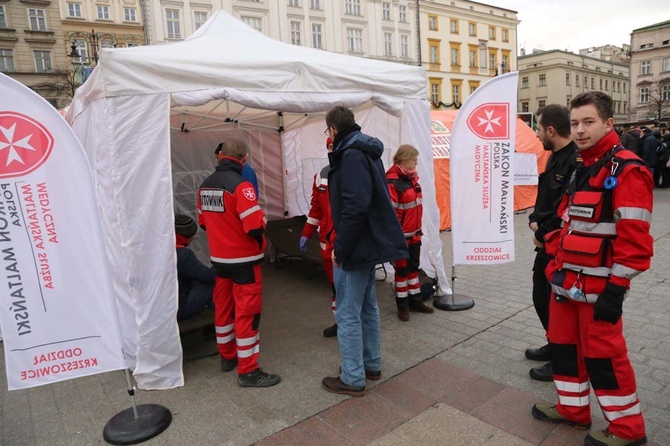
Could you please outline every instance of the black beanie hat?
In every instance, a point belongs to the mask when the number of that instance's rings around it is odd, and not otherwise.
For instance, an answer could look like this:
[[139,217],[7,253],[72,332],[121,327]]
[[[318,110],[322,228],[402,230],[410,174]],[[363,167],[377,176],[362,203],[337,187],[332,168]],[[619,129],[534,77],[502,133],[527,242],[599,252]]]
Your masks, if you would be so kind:
[[175,233],[187,238],[191,238],[196,234],[198,227],[194,219],[187,215],[181,214],[175,214]]

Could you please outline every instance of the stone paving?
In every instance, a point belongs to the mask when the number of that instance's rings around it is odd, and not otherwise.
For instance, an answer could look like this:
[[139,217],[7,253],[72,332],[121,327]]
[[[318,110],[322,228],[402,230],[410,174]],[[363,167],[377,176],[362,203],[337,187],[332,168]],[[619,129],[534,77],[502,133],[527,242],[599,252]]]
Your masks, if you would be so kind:
[[[534,255],[526,213],[515,216],[516,262],[492,267],[457,266],[456,292],[474,297],[476,306],[464,312],[440,312],[430,315],[414,314],[407,324],[397,320],[389,283],[377,282],[382,321],[383,378],[362,398],[350,398],[328,393],[319,388],[322,377],[336,374],[340,358],[335,340],[321,337],[322,329],[332,324],[328,291],[323,275],[314,276],[313,268],[298,262],[281,267],[265,266],[265,305],[261,327],[261,366],[282,375],[283,383],[270,389],[242,389],[236,385],[234,374],[222,374],[215,356],[184,364],[185,387],[164,391],[138,391],[138,403],[161,403],[173,412],[174,422],[163,434],[144,444],[151,445],[276,445],[406,445],[477,444],[515,445],[530,444],[557,445],[580,444],[585,432],[536,422],[529,415],[533,401],[555,401],[553,384],[534,382],[528,376],[528,368],[539,364],[524,359],[524,349],[544,343],[544,334],[532,306],[530,269]],[[108,419],[129,405],[123,372],[113,372],[21,391],[8,392],[4,372],[0,373],[0,445],[103,445],[102,430]],[[656,244],[651,270],[636,278],[624,309],[625,334],[634,366],[651,444],[670,445],[670,287],[666,273],[670,260],[670,190],[657,190],[652,230]],[[442,233],[445,265],[451,266],[450,232]],[[595,426],[603,426],[601,412],[593,407]]]

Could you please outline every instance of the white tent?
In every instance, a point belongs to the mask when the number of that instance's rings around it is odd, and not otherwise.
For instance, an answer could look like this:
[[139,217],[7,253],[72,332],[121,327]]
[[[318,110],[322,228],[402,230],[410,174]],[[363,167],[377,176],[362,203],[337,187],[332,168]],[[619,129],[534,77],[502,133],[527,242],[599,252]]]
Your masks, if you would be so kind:
[[196,188],[214,167],[213,148],[230,134],[247,138],[252,149],[251,163],[259,175],[261,203],[270,219],[307,213],[313,175],[326,163],[324,113],[335,105],[351,106],[364,132],[380,138],[385,144],[384,162],[388,168],[393,153],[401,143],[413,144],[422,153],[419,169],[424,195],[424,239],[421,265],[428,275],[439,278],[442,293],[451,293],[444,268],[439,235],[439,212],[436,205],[425,72],[419,67],[348,56],[281,43],[266,37],[221,10],[184,42],[163,45],[103,50],[100,61],[90,79],[79,89],[66,115],[87,151],[99,199],[115,289],[120,310],[125,349],[140,388],[161,389],[182,385],[181,352],[176,322],[177,294],[173,222],[174,208],[194,214]]

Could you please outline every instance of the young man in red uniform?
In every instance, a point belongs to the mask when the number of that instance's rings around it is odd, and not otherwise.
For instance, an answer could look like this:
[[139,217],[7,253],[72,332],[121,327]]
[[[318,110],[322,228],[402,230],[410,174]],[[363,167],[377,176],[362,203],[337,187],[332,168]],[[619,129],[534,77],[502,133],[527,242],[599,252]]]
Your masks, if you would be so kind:
[[[320,247],[324,265],[325,272],[333,293],[331,307],[333,314],[335,314],[336,306],[335,289],[333,279],[333,266],[331,257],[333,249],[332,237],[333,225],[329,199],[328,186],[328,174],[330,170],[330,166],[326,165],[319,173],[315,175],[309,214],[301,235],[299,248],[303,253],[307,252],[307,242],[318,228]],[[323,337],[333,337],[337,336],[337,323],[323,330]],[[332,152],[333,146],[333,142],[331,138],[327,138],[326,145],[328,153]]]
[[622,329],[622,306],[632,278],[649,268],[653,250],[653,239],[649,233],[653,201],[653,178],[649,169],[634,153],[622,147],[613,126],[612,98],[601,92],[587,92],[572,98],[570,118],[572,137],[578,148],[584,163],[573,172],[564,196],[558,208],[558,215],[563,219],[563,228],[547,235],[545,239],[546,251],[553,257],[546,270],[552,289],[548,338],[552,349],[552,368],[559,401],[556,405],[536,404],[531,413],[536,419],[587,429],[591,427],[590,392],[591,385],[608,424],[604,431],[591,431],[585,439],[586,446],[629,445],[645,445],[647,440],[633,370],[628,355]]
[[259,343],[259,327],[262,305],[262,285],[261,266],[266,246],[264,235],[266,223],[264,214],[259,205],[253,185],[242,178],[241,171],[249,149],[243,140],[232,138],[222,144],[219,163],[214,173],[204,181],[198,191],[198,220],[201,227],[207,231],[211,260],[216,272],[216,279],[213,297],[215,308],[215,324],[218,346],[222,357],[221,366],[223,371],[230,371],[238,366],[238,384],[243,387],[268,387],[280,383],[279,375],[266,373],[258,367]]

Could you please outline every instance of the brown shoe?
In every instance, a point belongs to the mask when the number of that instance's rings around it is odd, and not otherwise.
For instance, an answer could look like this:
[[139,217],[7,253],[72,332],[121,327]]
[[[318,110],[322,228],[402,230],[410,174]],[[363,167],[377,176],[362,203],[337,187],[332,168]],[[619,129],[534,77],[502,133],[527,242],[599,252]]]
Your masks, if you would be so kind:
[[377,381],[381,379],[381,374],[382,376],[381,370],[377,371],[371,371],[365,370],[365,378],[372,381]]
[[398,318],[402,321],[409,321],[410,319],[409,308],[407,307],[400,307],[402,308],[398,308]]
[[327,377],[322,380],[322,387],[329,392],[337,394],[344,394],[356,397],[360,397],[365,395],[366,391],[365,386],[350,386],[346,384],[341,381],[340,377]]
[[423,313],[430,314],[434,313],[434,308],[430,307],[425,304],[420,300],[410,299],[409,302],[409,309],[410,311]]
[[538,403],[533,406],[531,414],[534,418],[541,421],[557,424],[564,424],[582,430],[590,429],[592,423],[579,423],[568,419],[562,416],[556,409],[555,405]]

